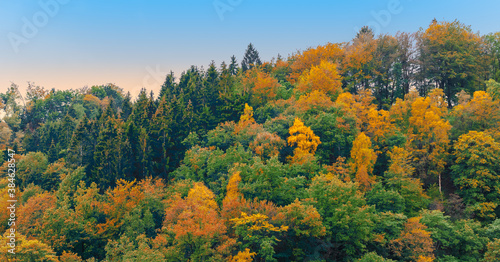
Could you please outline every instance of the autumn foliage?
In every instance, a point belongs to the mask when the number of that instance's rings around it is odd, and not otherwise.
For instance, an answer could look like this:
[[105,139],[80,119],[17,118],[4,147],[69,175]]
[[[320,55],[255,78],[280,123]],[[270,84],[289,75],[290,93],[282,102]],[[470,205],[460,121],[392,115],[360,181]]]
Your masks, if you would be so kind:
[[[87,87],[76,90],[51,90],[29,83],[25,97],[21,88],[13,83],[0,97],[0,172],[7,175],[0,179],[0,220],[0,261],[402,261],[499,261],[500,246],[500,32],[482,36],[461,22],[434,21],[418,32],[376,35],[370,27],[363,27],[351,41],[321,45],[262,62],[254,46],[250,44],[241,67],[236,56],[218,66],[213,61],[207,68],[192,66],[178,77],[167,74],[158,94],[142,89],[136,98],[113,84]],[[8,253],[9,231],[16,229],[16,256]],[[8,208],[10,200],[16,200],[15,226]]]

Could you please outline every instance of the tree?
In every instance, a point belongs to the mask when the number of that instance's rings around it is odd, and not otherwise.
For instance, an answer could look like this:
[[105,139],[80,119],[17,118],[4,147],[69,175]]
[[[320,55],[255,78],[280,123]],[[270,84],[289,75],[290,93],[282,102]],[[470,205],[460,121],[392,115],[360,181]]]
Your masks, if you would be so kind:
[[254,46],[250,43],[247,48],[245,52],[245,54],[241,64],[241,67],[243,71],[244,72],[248,70],[253,68],[253,67],[261,65],[262,63],[260,59],[258,51],[254,48]]
[[363,257],[356,261],[359,262],[391,262],[395,260],[387,259],[386,259],[383,257],[376,254],[378,253],[374,252],[369,252],[371,253],[366,253]]
[[476,206],[476,215],[481,219],[491,220],[495,218],[495,214],[488,210],[489,206],[493,205],[493,208],[500,204],[500,194],[497,189],[500,188],[500,169],[498,162],[500,151],[500,144],[494,140],[491,136],[481,132],[471,131],[468,133],[460,136],[454,147],[455,151],[454,155],[456,159],[454,164],[451,168],[453,173],[455,185],[460,189],[459,193],[469,205]]
[[161,88],[159,93],[158,100],[160,100],[161,101],[164,96],[170,97],[176,87],[175,79],[173,71],[170,71],[169,75],[168,73],[165,80]]
[[421,210],[428,207],[429,198],[425,193],[422,187],[422,184],[419,179],[412,177],[415,168],[412,165],[412,157],[410,152],[402,148],[396,146],[388,153],[390,158],[388,170],[384,174],[384,183],[387,190],[397,192],[404,200],[404,207],[403,212],[406,216],[411,217],[418,215]]
[[251,93],[251,104],[255,106],[259,106],[263,105],[268,101],[274,99],[276,96],[277,89],[279,85],[278,80],[270,75],[259,68],[255,68],[246,71],[243,78],[241,82],[245,88],[245,92]]
[[373,171],[373,169],[377,156],[373,149],[371,147],[371,142],[369,137],[367,137],[362,131],[356,138],[353,143],[353,146],[351,152],[352,166],[352,170],[355,174],[355,181],[359,183],[361,188],[365,191],[369,189],[374,182],[374,179],[369,176]]
[[399,53],[406,51],[400,48],[396,37],[388,35],[380,35],[376,41],[376,47],[373,56],[374,70],[373,85],[372,89],[378,105],[378,109],[388,109],[399,95],[402,99],[403,91],[403,65],[399,58],[402,58]]
[[296,145],[297,146],[294,150],[294,155],[291,161],[300,163],[304,161],[304,157],[310,156],[314,156],[315,151],[320,143],[320,138],[314,134],[312,130],[308,127],[304,126],[304,124],[299,118],[295,118],[294,124],[289,130],[290,135],[287,140],[289,145],[292,146]]
[[486,81],[487,92],[494,100],[499,101],[500,99],[500,83],[492,79],[488,79],[490,80]]
[[124,136],[125,140],[124,144],[123,171],[127,178],[139,180],[143,179],[145,175],[145,170],[144,163],[143,159],[145,159],[144,152],[142,149],[139,130],[135,125],[133,121],[129,121],[129,123],[127,124]]
[[[480,85],[479,81],[484,79],[488,65],[487,58],[484,54],[484,44],[482,39],[476,34],[472,32],[471,28],[455,20],[452,22],[441,22],[433,21],[426,30],[420,32],[418,37],[420,74],[429,81],[429,84],[441,89],[443,89],[449,109],[456,104],[455,96],[462,88],[470,93],[474,92],[476,87]],[[423,82],[419,87],[420,94],[424,96],[428,94],[428,87]]]
[[238,69],[239,69],[237,61],[235,56],[233,56],[235,55],[231,56],[231,61],[229,65],[229,71],[231,75],[236,76],[238,73]]
[[340,44],[327,43],[328,44],[314,48],[310,48],[302,52],[299,52],[288,59],[291,61],[291,67],[290,65],[291,72],[287,80],[294,85],[299,78],[306,70],[310,70],[314,66],[319,66],[322,60],[328,61],[333,63],[338,62],[343,54],[343,50]]
[[171,107],[168,104],[165,98],[163,96],[157,109],[150,122],[150,132],[148,142],[151,151],[148,152],[148,160],[151,161],[152,169],[152,174],[166,179],[168,171],[171,170],[169,166],[169,158],[166,151],[173,145],[170,139],[170,135],[172,126],[172,121],[173,115]]
[[471,220],[462,220],[450,221],[448,216],[443,216],[442,212],[438,210],[427,210],[422,213],[421,223],[428,227],[427,229],[431,234],[435,247],[434,254],[439,257],[451,256],[458,261],[480,261],[484,253],[484,251],[489,240],[484,234],[484,230],[479,222]]
[[411,103],[411,115],[409,118],[409,128],[407,136],[407,148],[412,153],[417,175],[423,179],[433,178],[438,177],[439,190],[441,193],[441,173],[443,172],[446,162],[447,151],[449,140],[449,133],[451,126],[448,121],[443,119],[447,111],[442,89],[435,89],[425,98],[420,97]]
[[367,32],[357,35],[359,36],[346,45],[343,59],[342,60],[342,70],[341,72],[344,80],[345,90],[355,94],[363,90],[369,90],[371,81],[375,75],[375,65],[374,54],[376,47],[376,39],[374,39],[373,33]]
[[326,235],[326,229],[323,223],[321,215],[313,205],[312,201],[307,200],[301,201],[296,198],[294,202],[286,206],[280,208],[280,212],[275,219],[281,224],[288,226],[285,236],[279,244],[277,249],[281,251],[280,256],[289,261],[294,261],[305,260],[305,258],[314,256],[315,245],[312,243],[317,243],[318,240]]
[[336,64],[329,61],[322,60],[318,66],[313,66],[309,71],[305,71],[299,78],[298,90],[306,93],[317,90],[322,92],[334,99],[342,92],[342,85],[341,81],[342,79],[338,73]]
[[43,174],[46,170],[48,166],[48,161],[47,156],[40,152],[30,152],[22,158],[17,165],[17,169],[18,179],[22,182],[18,183],[21,188],[24,188],[33,182],[36,185],[41,185],[45,182],[42,180]]
[[249,215],[243,212],[242,212],[240,216],[230,220],[234,225],[236,235],[242,240],[242,248],[248,248],[252,251],[256,251],[256,261],[278,261],[273,257],[275,252],[273,246],[279,241],[276,234],[289,230],[287,226],[276,227],[267,221],[269,220],[268,216],[261,214],[255,214]]
[[93,169],[95,144],[96,143],[94,135],[98,128],[95,128],[96,126],[93,121],[89,120],[86,115],[81,119],[74,132],[70,144],[68,158],[68,163],[72,163],[76,166],[82,166],[86,168],[88,174],[90,174]]
[[487,244],[487,250],[484,257],[484,262],[494,262],[499,260],[500,258],[500,239],[495,239],[495,240]]
[[18,214],[19,218],[17,228],[19,232],[28,237],[38,237],[41,233],[43,222],[43,218],[45,211],[51,208],[54,208],[56,204],[56,198],[53,194],[45,192],[45,193],[38,194],[30,198],[19,208],[19,212]]
[[488,49],[488,53],[491,57],[491,68],[490,70],[491,78],[495,80],[496,81],[500,81],[500,32],[495,32],[497,33],[491,33],[483,37],[485,42],[486,42]]
[[456,106],[454,108],[450,115],[451,117],[450,121],[453,127],[451,131],[451,138],[455,140],[461,135],[468,133],[470,131],[486,132],[492,135],[496,138],[500,138],[500,100],[495,100],[493,97],[493,90],[489,89],[489,92],[479,91],[474,92],[473,97],[470,101],[464,101]]
[[367,244],[372,241],[372,232],[374,228],[375,216],[374,207],[366,205],[366,200],[363,193],[358,190],[357,184],[350,182],[344,182],[332,174],[315,176],[310,186],[307,190],[309,197],[315,200],[313,203],[323,220],[323,224],[326,228],[326,237],[323,241],[322,250],[325,254],[325,260],[347,261],[351,261],[355,258],[360,256],[366,248]]
[[37,261],[48,262],[55,262],[59,261],[52,248],[48,245],[34,238],[30,239],[26,238],[23,234],[16,233],[15,251],[14,249],[15,254],[11,254],[8,250],[11,249],[7,244],[11,238],[9,238],[10,231],[7,230],[0,239],[1,246],[0,247],[0,259],[7,261],[16,261],[23,262]]
[[254,252],[250,252],[250,249],[247,248],[243,251],[239,251],[237,255],[233,257],[231,257],[229,261],[232,262],[251,262],[253,261],[253,257],[257,254]]
[[117,125],[114,118],[108,117],[105,121],[104,125],[100,131],[98,136],[94,154],[94,168],[91,181],[95,182],[101,186],[101,189],[106,189],[107,187],[114,186],[116,182],[121,176],[121,168],[119,165],[121,152],[119,148],[120,144],[119,130],[117,129]]
[[433,253],[434,249],[433,247],[433,243],[430,232],[426,231],[427,227],[420,222],[421,217],[415,217],[408,219],[402,231],[399,238],[395,239],[390,242],[390,248],[394,253],[396,257],[405,261],[425,261],[424,258],[431,258],[430,262],[434,257]]
[[220,217],[218,205],[215,201],[215,195],[202,183],[198,182],[189,190],[187,198],[182,198],[180,194],[176,194],[168,200],[162,232],[154,241],[161,247],[162,252],[168,260],[185,261],[199,261],[211,258],[217,260],[221,260],[228,257],[235,243],[234,239],[228,238],[226,234],[227,229],[222,218]]
[[128,118],[131,114],[133,109],[133,105],[132,105],[130,92],[127,92],[127,93],[123,101],[120,114],[122,120],[125,122],[129,119]]
[[240,119],[239,123],[242,124],[247,123],[245,122],[255,123],[255,121],[253,117],[253,107],[252,107],[245,103],[244,112],[241,116]]
[[359,90],[358,94],[354,95],[348,92],[341,93],[336,100],[336,103],[340,105],[348,115],[356,119],[356,126],[359,130],[363,132],[367,131],[367,127],[371,121],[370,117],[370,111],[376,109],[376,105],[371,102],[375,99],[369,90]]

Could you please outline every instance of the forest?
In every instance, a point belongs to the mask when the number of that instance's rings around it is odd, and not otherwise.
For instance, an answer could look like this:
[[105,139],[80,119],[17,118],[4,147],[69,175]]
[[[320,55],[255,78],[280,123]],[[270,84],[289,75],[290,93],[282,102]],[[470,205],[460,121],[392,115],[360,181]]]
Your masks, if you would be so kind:
[[[168,74],[158,95],[143,88],[137,98],[112,83],[73,90],[46,89],[29,81],[23,93],[14,82],[0,94],[0,174],[0,231],[0,261],[299,261],[447,261],[500,261],[500,32],[481,35],[459,21],[433,21],[417,32],[375,35],[372,29],[364,26],[350,42],[324,44],[262,62],[256,46],[249,44],[240,63],[235,56],[217,66],[213,61],[207,68],[192,66],[180,75]],[[15,254],[9,253],[9,233],[16,232]],[[17,200],[14,222],[9,208],[12,192]]]

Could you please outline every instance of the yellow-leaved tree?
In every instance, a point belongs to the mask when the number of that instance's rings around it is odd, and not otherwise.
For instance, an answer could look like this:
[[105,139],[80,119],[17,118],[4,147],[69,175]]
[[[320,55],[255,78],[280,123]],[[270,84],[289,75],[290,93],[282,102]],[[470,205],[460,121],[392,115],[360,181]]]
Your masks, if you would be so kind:
[[367,137],[362,131],[356,138],[353,143],[353,147],[351,151],[351,165],[352,169],[355,174],[355,181],[359,183],[362,190],[368,190],[373,183],[374,183],[374,179],[370,176],[373,171],[373,169],[377,156],[375,152],[372,148],[372,144],[369,137]]
[[336,64],[328,61],[322,60],[320,65],[312,67],[309,71],[305,71],[299,78],[298,90],[302,91],[307,93],[312,91],[317,90],[321,91],[335,99],[342,90],[342,86],[341,77],[338,72]]
[[13,248],[7,245],[11,241],[10,235],[11,233],[9,229],[2,235],[0,235],[0,260],[3,261],[51,261],[55,262],[59,261],[56,256],[56,254],[50,246],[32,237],[31,238],[27,238],[23,235],[17,232],[16,231],[15,237],[16,235],[15,249],[11,252],[15,252],[15,254],[8,252]]
[[321,142],[319,137],[314,134],[312,130],[303,123],[299,118],[295,118],[294,125],[290,127],[289,132],[290,136],[287,141],[290,146],[297,146],[294,151],[294,155],[291,159],[291,163],[302,163],[306,161],[307,157],[314,156],[318,146]]
[[251,122],[255,122],[254,118],[253,117],[253,107],[249,106],[246,102],[243,115],[241,115],[239,123]]
[[254,252],[250,252],[250,250],[251,249],[247,248],[243,251],[239,251],[237,255],[233,257],[231,257],[229,261],[232,262],[251,262],[253,261],[253,257],[257,254]]
[[444,119],[447,109],[447,105],[444,99],[444,92],[440,89],[433,89],[427,98],[419,97],[411,104],[411,115],[409,118],[409,125],[407,145],[407,149],[412,153],[415,170],[418,176],[423,179],[438,177],[439,189],[441,193],[441,174],[445,168],[448,144],[449,144],[449,133],[451,126],[448,121]]

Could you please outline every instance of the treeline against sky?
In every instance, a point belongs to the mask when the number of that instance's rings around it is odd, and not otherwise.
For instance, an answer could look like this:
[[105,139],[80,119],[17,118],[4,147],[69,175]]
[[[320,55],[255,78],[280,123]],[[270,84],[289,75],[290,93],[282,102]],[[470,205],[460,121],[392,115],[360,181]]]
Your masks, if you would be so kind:
[[[0,125],[0,169],[7,171],[8,148],[16,151],[17,229],[17,253],[14,257],[6,252],[8,213],[0,212],[0,228],[3,232],[0,258],[19,261],[500,261],[500,41],[500,33],[480,35],[458,21],[432,21],[428,27],[417,32],[375,36],[370,28],[364,27],[349,43],[329,43],[265,62],[261,61],[255,47],[250,44],[240,64],[235,56],[218,66],[212,62],[207,69],[192,66],[177,79],[172,73],[168,74],[158,95],[143,89],[136,99],[113,84],[73,90],[50,90],[29,82],[25,96],[14,83],[0,98],[3,119]],[[0,181],[0,208],[6,210],[9,180],[4,176]]]

